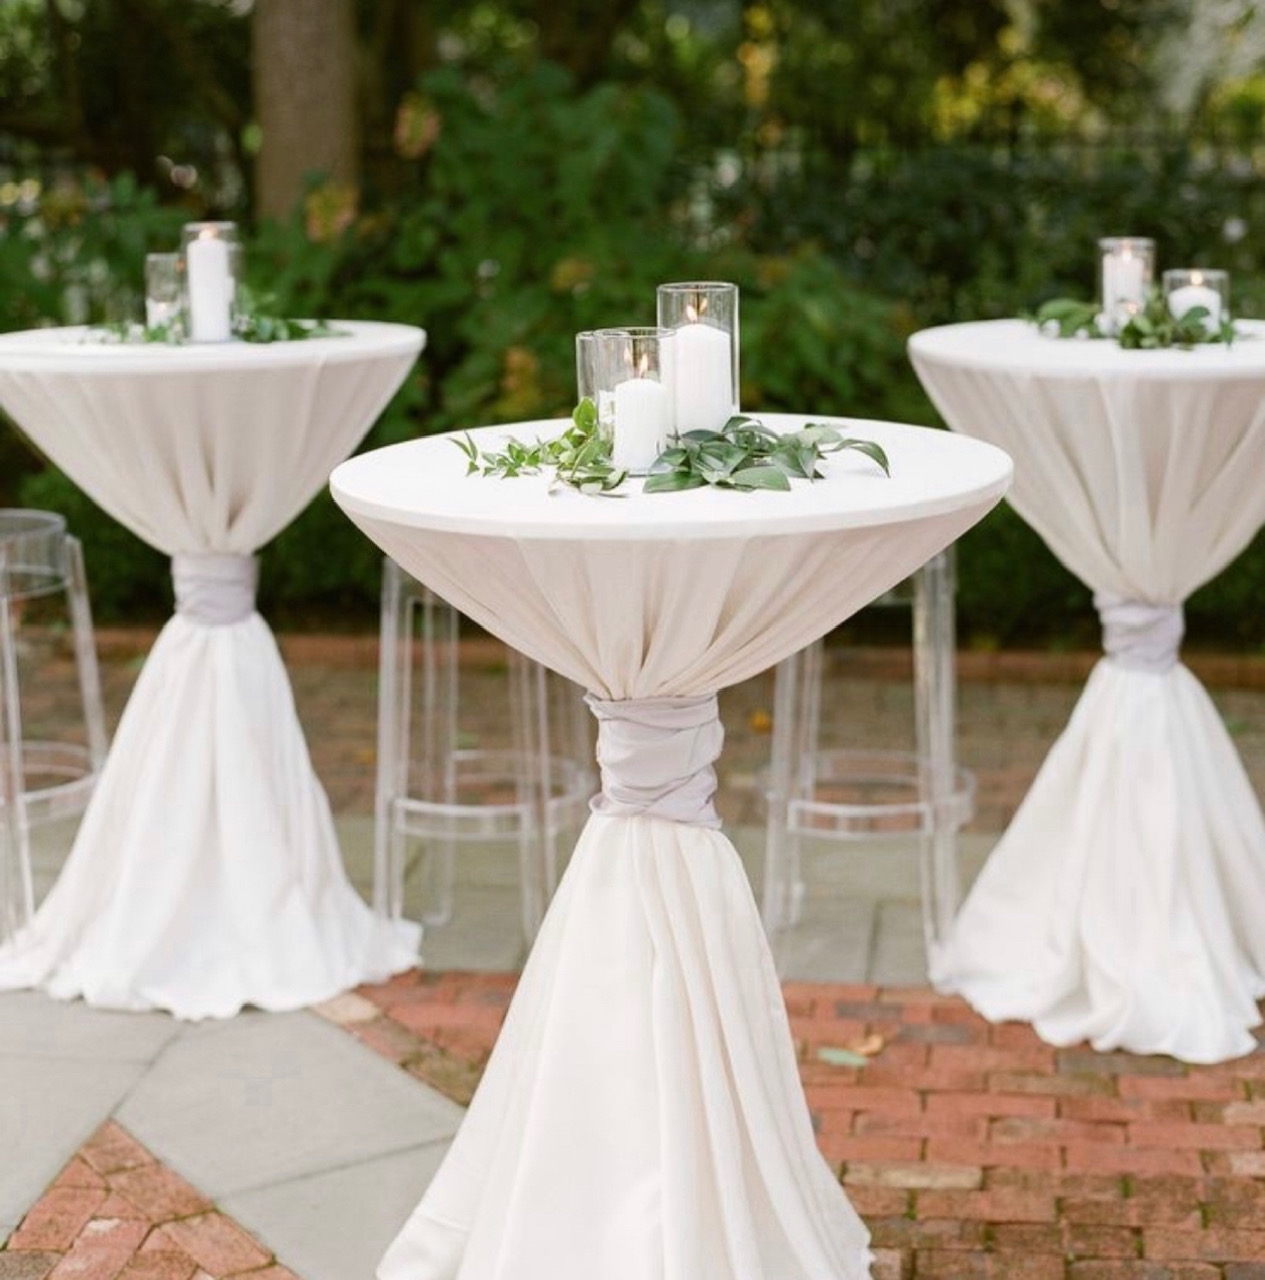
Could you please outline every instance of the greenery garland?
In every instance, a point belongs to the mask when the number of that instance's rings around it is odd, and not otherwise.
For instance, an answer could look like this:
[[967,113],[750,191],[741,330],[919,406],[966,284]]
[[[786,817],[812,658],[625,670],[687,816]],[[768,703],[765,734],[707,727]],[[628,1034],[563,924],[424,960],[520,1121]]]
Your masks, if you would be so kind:
[[1156,349],[1176,347],[1187,349],[1209,343],[1231,344],[1237,335],[1233,323],[1227,316],[1212,332],[1205,325],[1210,313],[1206,307],[1196,306],[1189,309],[1179,318],[1173,316],[1164,297],[1157,290],[1151,289],[1143,305],[1116,334],[1112,334],[1102,327],[1103,317],[1097,305],[1070,298],[1057,298],[1042,304],[1033,318],[1041,331],[1062,338],[1114,339],[1124,349]]
[[[884,450],[876,442],[843,436],[834,426],[814,422],[795,432],[779,434],[749,415],[735,415],[718,431],[692,431],[676,437],[656,461],[642,488],[645,493],[673,492],[709,486],[747,491],[764,490],[790,491],[792,479],[823,479],[819,464],[830,453],[853,449],[870,458],[890,477],[890,465]],[[468,433],[453,441],[467,458],[467,474],[508,478],[554,470],[554,484],[564,484],[591,496],[624,496],[616,492],[627,477],[627,471],[614,465],[610,445],[600,434],[596,406],[586,397],[575,407],[571,424],[558,437],[529,444],[511,438],[500,452],[480,450]]]
[[[232,336],[242,341],[257,344],[346,335],[348,331],[336,328],[327,321],[296,319],[270,314],[267,309],[276,303],[272,295],[257,295],[245,285],[238,288],[236,313],[233,321]],[[184,345],[190,342],[181,323],[168,322],[152,326],[133,321],[123,321],[95,328],[106,340],[129,344],[153,344]]]

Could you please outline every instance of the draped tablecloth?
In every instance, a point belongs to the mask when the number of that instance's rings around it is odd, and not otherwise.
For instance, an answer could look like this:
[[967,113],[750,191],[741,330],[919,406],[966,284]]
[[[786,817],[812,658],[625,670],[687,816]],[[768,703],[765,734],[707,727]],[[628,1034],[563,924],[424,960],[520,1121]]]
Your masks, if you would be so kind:
[[1017,458],[1012,503],[1066,566],[1094,589],[1107,650],[1005,836],[989,858],[932,969],[940,988],[961,993],[987,1017],[1027,1019],[1055,1045],[1089,1039],[1097,1048],[1166,1053],[1193,1062],[1213,1062],[1252,1052],[1265,980],[1265,830],[1261,810],[1228,735],[1206,692],[1178,658],[1184,598],[1226,566],[1248,543],[1265,517],[1265,327],[1253,324],[1234,346],[1127,352],[1111,342],[1048,339],[1020,321],[947,326],[913,335],[910,356],[933,401],[954,429],[1002,446]]
[[[946,433],[865,421],[847,426],[886,447],[893,478],[856,453],[831,457],[826,480],[785,493],[691,492],[603,499],[550,491],[546,478],[465,478],[465,460],[450,438],[436,438],[365,454],[336,469],[330,486],[352,519],[407,570],[508,643],[586,687],[598,720],[603,789],[540,932],[479,1091],[443,1167],[380,1266],[381,1280],[841,1280],[868,1275],[867,1234],[815,1147],[776,974],[743,869],[710,804],[721,741],[715,691],[762,671],[830,629],[952,541],[1000,499],[1011,473],[1005,453]],[[523,440],[558,433],[563,423],[528,423],[509,430]],[[496,447],[505,429],[474,432],[482,448]],[[765,421],[782,430],[805,421],[770,414]]]
[[331,468],[354,449],[403,380],[425,341],[423,331],[402,325],[339,322],[342,336],[272,344],[136,345],[91,341],[85,330],[44,330],[0,336],[0,404],[46,455],[105,510],[147,542],[172,556],[176,606],[140,673],[67,863],[28,929],[0,953],[0,987],[35,986],[111,1009],[163,1008],[185,1018],[232,1015],[247,1003],[271,1010],[296,1008],[410,966],[416,960],[417,932],[374,916],[344,875],[327,798],[312,769],[276,640],[254,607],[256,550],[294,518],[326,481]]

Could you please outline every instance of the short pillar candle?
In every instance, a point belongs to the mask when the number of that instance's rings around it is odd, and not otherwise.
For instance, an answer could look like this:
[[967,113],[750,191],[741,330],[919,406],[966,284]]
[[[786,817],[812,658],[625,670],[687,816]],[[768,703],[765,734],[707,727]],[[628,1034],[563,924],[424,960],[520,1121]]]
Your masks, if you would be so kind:
[[1170,315],[1180,322],[1193,308],[1202,307],[1207,314],[1201,318],[1206,333],[1215,335],[1228,315],[1228,274],[1224,270],[1191,268],[1165,270],[1162,278],[1163,288]]
[[597,330],[593,336],[597,345],[597,402],[603,430],[609,432],[612,443],[612,461],[616,467],[635,475],[647,474],[674,432],[675,411],[674,384],[675,357],[674,353],[675,333],[668,328],[635,328]]

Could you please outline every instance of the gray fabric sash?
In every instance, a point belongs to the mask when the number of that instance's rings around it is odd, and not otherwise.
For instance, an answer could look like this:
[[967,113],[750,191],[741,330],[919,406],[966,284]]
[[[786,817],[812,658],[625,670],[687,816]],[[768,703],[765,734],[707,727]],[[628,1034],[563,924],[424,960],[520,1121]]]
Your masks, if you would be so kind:
[[1094,602],[1102,621],[1104,650],[1111,660],[1124,668],[1158,674],[1171,670],[1177,663],[1184,630],[1184,613],[1181,605],[1161,605],[1126,599],[1113,593],[1101,591],[1094,594]]
[[242,621],[254,613],[259,557],[244,555],[217,554],[177,554],[171,559],[177,613],[194,623],[207,626],[228,625]]
[[722,825],[712,803],[718,782],[713,765],[720,755],[724,736],[715,694],[692,697],[604,700],[589,694],[585,699],[599,724],[597,753],[603,791],[590,802],[594,812],[612,816],[642,815],[716,829]]

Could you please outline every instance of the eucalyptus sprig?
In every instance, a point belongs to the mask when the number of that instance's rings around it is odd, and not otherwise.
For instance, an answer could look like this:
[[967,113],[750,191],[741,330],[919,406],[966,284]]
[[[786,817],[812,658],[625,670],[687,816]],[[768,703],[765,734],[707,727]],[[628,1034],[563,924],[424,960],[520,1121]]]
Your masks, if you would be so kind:
[[1127,349],[1150,349],[1174,347],[1188,348],[1207,343],[1231,344],[1236,336],[1233,322],[1227,317],[1210,332],[1205,325],[1211,313],[1205,306],[1190,307],[1179,319],[1172,316],[1167,301],[1158,291],[1153,289],[1149,293],[1142,309],[1133,315],[1121,329],[1118,338],[1120,346]]
[[627,476],[627,470],[614,466],[608,445],[600,436],[596,406],[591,399],[585,398],[580,401],[573,413],[571,426],[556,438],[528,444],[511,438],[501,452],[481,451],[468,434],[454,441],[467,457],[467,473],[508,478],[540,473],[547,468],[554,469],[555,483],[567,484],[588,495],[623,496],[613,493]]
[[890,466],[884,450],[876,442],[846,437],[831,425],[812,423],[793,433],[779,434],[749,415],[735,415],[718,431],[693,431],[683,434],[660,456],[643,486],[646,493],[679,491],[707,486],[748,490],[761,489],[789,491],[791,478],[812,480],[824,478],[818,466],[826,454],[853,449],[872,459],[889,476]]
[[234,335],[244,341],[254,343],[268,343],[282,341],[295,341],[319,337],[346,336],[347,331],[338,329],[324,320],[306,320],[284,317],[274,313],[275,299],[273,295],[256,293],[247,286],[238,287],[236,311],[233,327]]
[[[237,293],[237,303],[232,332],[239,340],[257,344],[335,336],[346,336],[349,331],[339,329],[323,320],[294,319],[273,314],[268,309],[276,305],[272,295],[258,295],[245,286],[240,286]],[[132,321],[120,321],[94,327],[91,334],[107,342],[127,344],[157,344],[182,345],[190,340],[179,320],[150,325]]]
[[148,326],[132,321],[118,321],[95,326],[89,332],[90,338],[109,343],[132,344],[158,344],[179,345],[185,341],[180,325],[169,323]]
[[[736,415],[719,431],[692,431],[678,437],[657,459],[642,488],[645,493],[674,492],[709,486],[750,491],[760,489],[788,491],[791,479],[822,479],[819,465],[826,455],[848,449],[862,452],[890,476],[890,466],[884,450],[876,442],[843,436],[837,429],[825,423],[812,423],[795,432],[779,434],[748,415]],[[576,406],[571,425],[556,439],[527,443],[511,438],[500,452],[481,450],[468,434],[453,441],[467,458],[467,474],[511,478],[554,469],[554,484],[564,484],[594,496],[623,496],[616,492],[628,473],[613,464],[610,444],[602,437],[593,400],[585,398]]]
[[1039,307],[1033,320],[1043,332],[1054,333],[1061,338],[1085,337],[1092,339],[1114,338],[1124,349],[1162,349],[1176,347],[1186,349],[1209,343],[1231,344],[1237,335],[1233,323],[1228,317],[1210,332],[1205,324],[1210,312],[1202,306],[1191,307],[1180,317],[1172,316],[1166,299],[1157,289],[1151,289],[1142,307],[1113,335],[1103,328],[1103,318],[1095,304],[1068,298],[1052,299]]

